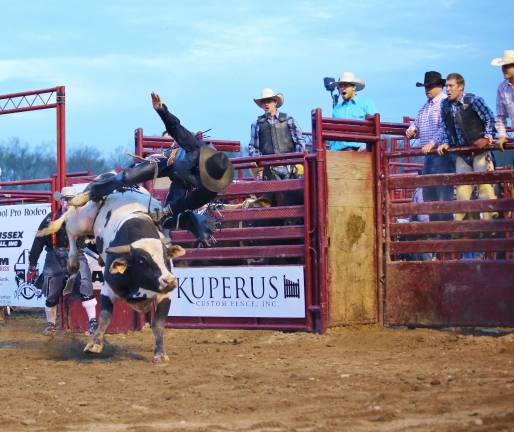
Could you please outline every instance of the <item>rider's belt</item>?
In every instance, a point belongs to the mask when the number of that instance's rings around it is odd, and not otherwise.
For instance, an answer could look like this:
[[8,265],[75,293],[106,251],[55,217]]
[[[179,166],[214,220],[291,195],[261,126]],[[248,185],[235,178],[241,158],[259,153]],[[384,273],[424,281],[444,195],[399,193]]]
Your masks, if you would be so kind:
[[180,147],[175,147],[177,148],[173,148],[171,151],[167,161],[167,165],[168,167],[173,165],[174,161],[176,157],[177,152],[179,148]]

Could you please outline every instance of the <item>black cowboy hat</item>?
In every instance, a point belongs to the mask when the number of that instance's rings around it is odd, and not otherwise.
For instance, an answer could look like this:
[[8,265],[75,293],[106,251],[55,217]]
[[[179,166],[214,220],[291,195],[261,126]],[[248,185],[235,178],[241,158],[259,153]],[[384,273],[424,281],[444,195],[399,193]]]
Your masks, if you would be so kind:
[[233,179],[234,174],[234,170],[231,162],[225,153],[216,150],[209,146],[203,145],[200,150],[199,167],[200,174],[202,185],[209,190],[213,192],[220,192],[230,185]]
[[429,71],[425,73],[424,79],[424,83],[417,82],[415,87],[420,87],[439,86],[437,85],[444,86],[446,81],[446,80],[442,78],[441,74],[439,72],[433,71]]

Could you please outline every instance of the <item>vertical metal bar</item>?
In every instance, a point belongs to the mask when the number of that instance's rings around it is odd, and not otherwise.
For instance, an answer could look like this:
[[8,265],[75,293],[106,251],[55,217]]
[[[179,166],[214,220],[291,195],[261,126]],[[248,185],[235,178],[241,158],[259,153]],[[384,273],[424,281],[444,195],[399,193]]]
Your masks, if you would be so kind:
[[143,129],[141,128],[137,128],[134,133],[135,139],[135,154],[139,156],[143,157]]
[[322,116],[321,109],[317,108],[314,112],[313,117],[313,138],[315,138],[316,166],[318,185],[318,194],[319,198],[318,213],[318,239],[319,265],[320,305],[321,309],[320,332],[323,333],[327,325],[327,309],[328,305],[327,292],[327,259],[328,247],[327,224],[327,214],[328,210],[327,199],[326,150],[323,140],[322,127]]
[[303,191],[304,197],[304,246],[305,256],[304,260],[305,270],[305,280],[307,281],[306,292],[306,315],[307,321],[306,323],[309,330],[312,330],[313,326],[313,321],[311,311],[313,295],[312,290],[313,285],[312,276],[310,231],[311,224],[310,209],[311,196],[310,181],[310,174],[307,159],[307,151],[304,154],[303,164],[304,176],[303,175],[304,185]]
[[56,110],[57,124],[57,187],[59,191],[64,187],[66,175],[66,148],[65,125],[65,86],[56,87],[56,100],[57,106]]
[[376,287],[377,311],[377,317],[379,325],[383,325],[383,288],[382,284],[383,278],[383,223],[382,200],[382,179],[383,177],[381,159],[382,149],[382,142],[380,130],[378,130],[377,136],[377,140],[374,147],[374,171],[375,189],[374,197],[376,213],[375,211],[376,245],[376,255],[375,257],[377,282]]

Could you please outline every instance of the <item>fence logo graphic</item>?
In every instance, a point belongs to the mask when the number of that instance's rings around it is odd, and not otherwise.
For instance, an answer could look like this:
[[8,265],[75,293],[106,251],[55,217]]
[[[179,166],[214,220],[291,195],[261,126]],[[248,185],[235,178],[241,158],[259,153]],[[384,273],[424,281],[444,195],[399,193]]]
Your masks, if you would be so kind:
[[20,298],[20,296],[27,300],[29,300],[35,297],[38,299],[42,297],[42,290],[31,283],[26,282],[26,278],[28,270],[29,264],[29,249],[24,249],[20,255],[15,265],[14,264],[15,279],[17,286],[17,288],[14,293],[14,298]]
[[287,279],[284,274],[283,278],[284,294],[284,298],[300,298],[300,282],[298,278],[296,282],[294,282],[288,279]]

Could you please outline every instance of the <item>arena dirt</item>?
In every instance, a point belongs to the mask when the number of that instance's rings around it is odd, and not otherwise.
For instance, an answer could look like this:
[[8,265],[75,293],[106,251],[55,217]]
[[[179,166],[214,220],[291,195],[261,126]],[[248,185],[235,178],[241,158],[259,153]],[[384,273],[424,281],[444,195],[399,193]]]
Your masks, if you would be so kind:
[[287,431],[453,431],[514,431],[514,333],[498,337],[418,329],[339,328],[322,335],[265,331],[167,330],[165,337],[170,363],[158,365],[151,364],[153,338],[150,330],[123,335],[109,335],[106,350],[99,358],[81,354],[87,337],[59,332],[52,341],[39,335],[44,323],[40,316],[19,316],[0,322],[0,431],[106,431],[152,432],[175,431],[191,432],[246,431],[276,432]]

